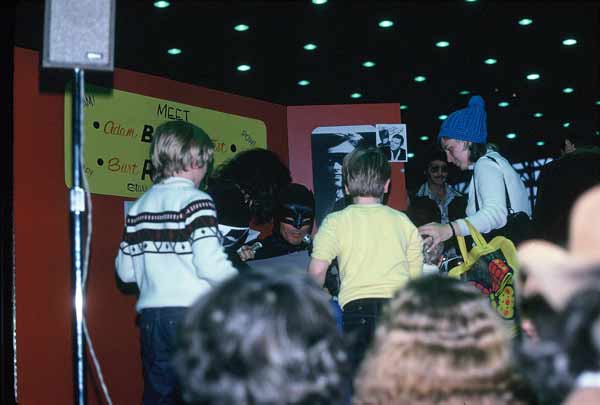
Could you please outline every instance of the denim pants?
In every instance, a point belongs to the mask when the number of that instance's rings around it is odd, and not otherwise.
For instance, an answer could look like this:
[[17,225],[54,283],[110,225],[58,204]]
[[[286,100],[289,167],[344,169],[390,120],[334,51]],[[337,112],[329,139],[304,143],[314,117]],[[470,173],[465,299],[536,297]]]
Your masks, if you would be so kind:
[[138,325],[140,329],[141,352],[144,382],[144,388],[142,404],[146,405],[155,404],[177,404],[179,393],[176,375],[171,363],[175,351],[178,327],[186,312],[187,307],[164,307],[162,308],[148,308],[141,311],[138,318]]
[[347,342],[350,361],[353,375],[355,374],[373,338],[375,330],[383,308],[390,300],[382,298],[368,298],[355,300],[348,303],[343,307],[343,331]]
[[343,321],[342,316],[343,318],[343,313],[341,308],[338,302],[337,297],[330,299],[330,305],[332,313],[336,322],[336,326],[337,326],[339,332],[342,333],[343,331]]

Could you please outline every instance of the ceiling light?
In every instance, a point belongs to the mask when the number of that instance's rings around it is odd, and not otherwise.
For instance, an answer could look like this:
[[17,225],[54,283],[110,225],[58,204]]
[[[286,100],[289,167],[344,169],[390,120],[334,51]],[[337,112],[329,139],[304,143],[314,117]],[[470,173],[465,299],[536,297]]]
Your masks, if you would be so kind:
[[439,120],[444,120],[448,118],[448,116],[444,114],[440,115],[438,117]]
[[570,127],[571,123],[569,122],[565,122],[562,124],[563,128],[567,128]]
[[526,78],[529,80],[536,80],[540,78],[540,75],[537,73],[531,73],[526,76]]
[[162,8],[166,8],[170,6],[170,3],[167,1],[161,0],[163,1],[155,1],[153,5],[154,5],[154,7],[162,9]]
[[423,76],[416,76],[414,79],[415,82],[423,82],[427,79]]
[[362,63],[362,66],[368,68],[374,67],[376,65],[375,62],[371,61],[366,61]]
[[407,110],[408,108],[408,106],[406,105],[400,105],[400,110]]
[[545,142],[543,141],[537,141],[536,144],[538,146],[544,146],[545,144]]
[[600,100],[597,100],[595,103],[595,105],[600,106]]
[[509,102],[503,101],[498,103],[498,106],[504,108],[504,107],[508,107],[510,104]]
[[517,136],[517,134],[515,133],[509,133],[504,136],[508,139],[515,139]]
[[424,135],[419,138],[421,141],[425,141],[429,140],[429,137],[425,135]]
[[351,98],[356,99],[361,98],[363,94],[356,92],[350,95]]
[[538,118],[539,118],[543,117],[543,113],[539,112],[537,112],[533,114],[533,117]]
[[238,71],[243,72],[251,70],[251,66],[250,66],[246,64],[240,64],[242,65],[238,65],[237,68]]
[[182,53],[182,50],[178,48],[172,48],[168,50],[167,49],[167,53],[171,55],[177,55]]
[[568,94],[573,93],[574,91],[574,89],[570,87],[567,87],[562,90],[563,93]]
[[488,65],[492,65],[497,63],[497,60],[493,58],[489,58],[485,60],[484,59],[484,63]]
[[533,20],[529,18],[522,18],[522,19],[518,21],[518,24],[522,26],[527,26],[533,23]]
[[321,5],[327,3],[328,0],[312,0],[312,3],[316,5]]
[[443,48],[447,47],[451,44],[447,41],[438,41],[435,45],[436,47]]
[[567,38],[562,41],[562,44],[566,46],[573,46],[573,45],[577,44],[577,40],[572,38]]
[[234,29],[235,30],[239,32],[243,32],[248,30],[249,28],[249,26],[245,24],[239,24],[235,26]]
[[390,20],[383,20],[378,23],[379,27],[384,28],[389,28],[393,26],[394,24],[394,22]]
[[310,81],[306,80],[300,80],[299,82],[298,80],[298,85],[302,86],[306,86],[310,84]]
[[303,48],[308,51],[312,51],[316,49],[317,47],[318,46],[312,43],[308,43],[304,45]]
[[473,3],[477,1],[478,0],[465,0],[465,2],[469,3]]
[[468,90],[461,90],[459,93],[459,95],[469,95],[470,93],[470,91]]
[[407,154],[407,158],[411,159],[415,157],[415,154],[411,152]]

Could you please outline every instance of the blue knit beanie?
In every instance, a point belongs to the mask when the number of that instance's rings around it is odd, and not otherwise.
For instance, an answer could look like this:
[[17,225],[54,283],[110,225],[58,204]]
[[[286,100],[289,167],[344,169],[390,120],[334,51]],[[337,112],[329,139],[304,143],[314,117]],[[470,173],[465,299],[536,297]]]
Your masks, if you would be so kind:
[[487,143],[487,122],[485,107],[485,103],[482,97],[477,95],[470,98],[468,107],[454,112],[442,123],[440,131],[438,135],[438,140],[442,137],[484,144]]

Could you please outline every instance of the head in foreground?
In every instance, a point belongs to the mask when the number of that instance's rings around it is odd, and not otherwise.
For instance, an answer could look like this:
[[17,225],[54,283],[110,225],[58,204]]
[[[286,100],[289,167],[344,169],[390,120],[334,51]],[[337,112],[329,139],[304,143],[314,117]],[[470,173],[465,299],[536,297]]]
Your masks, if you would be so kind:
[[346,356],[325,293],[305,275],[267,273],[256,271],[241,274],[224,283],[200,299],[190,310],[183,324],[180,345],[174,361],[180,379],[183,399],[191,404],[342,404],[342,387],[347,376]]
[[395,295],[377,329],[374,343],[360,370],[355,383],[356,393],[354,400],[355,404],[427,403],[462,404],[466,403],[489,404],[519,403],[510,393],[512,375],[509,363],[510,351],[503,328],[489,304],[479,291],[462,281],[435,275],[411,281]]

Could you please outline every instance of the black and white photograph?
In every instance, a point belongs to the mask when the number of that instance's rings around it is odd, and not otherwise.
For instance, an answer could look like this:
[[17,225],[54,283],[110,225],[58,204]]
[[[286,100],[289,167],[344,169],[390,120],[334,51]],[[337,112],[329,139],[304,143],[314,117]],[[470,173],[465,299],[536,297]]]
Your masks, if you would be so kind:
[[407,162],[407,133],[405,124],[376,124],[377,136],[377,147],[379,147],[390,162]]
[[344,209],[349,202],[344,193],[342,174],[342,166],[344,157],[358,147],[376,146],[376,127],[372,125],[355,126],[319,127],[313,130],[311,140],[313,172],[313,180],[316,208],[316,221],[318,226],[328,213]]

